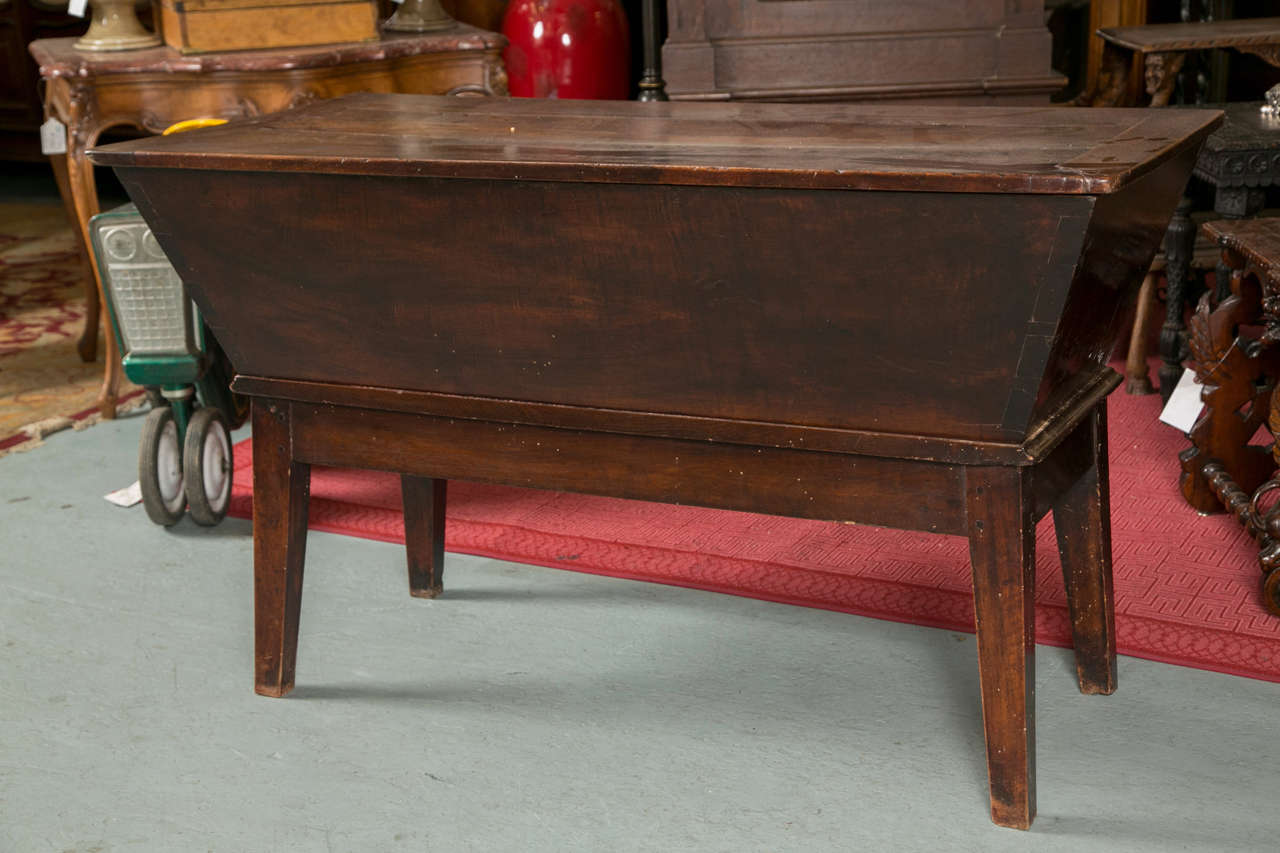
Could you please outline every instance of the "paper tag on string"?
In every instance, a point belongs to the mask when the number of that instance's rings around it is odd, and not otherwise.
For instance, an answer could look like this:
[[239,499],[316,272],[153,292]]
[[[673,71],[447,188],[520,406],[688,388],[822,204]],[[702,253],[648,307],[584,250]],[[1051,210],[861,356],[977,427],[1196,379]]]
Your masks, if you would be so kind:
[[1193,370],[1185,369],[1159,417],[1160,421],[1174,427],[1184,433],[1190,433],[1203,408],[1201,397],[1202,384],[1198,381]]
[[67,138],[65,125],[55,118],[49,118],[40,127],[41,152],[45,155],[65,154],[67,150]]
[[87,0],[69,0],[67,11],[70,15],[77,17],[84,17],[85,13]]

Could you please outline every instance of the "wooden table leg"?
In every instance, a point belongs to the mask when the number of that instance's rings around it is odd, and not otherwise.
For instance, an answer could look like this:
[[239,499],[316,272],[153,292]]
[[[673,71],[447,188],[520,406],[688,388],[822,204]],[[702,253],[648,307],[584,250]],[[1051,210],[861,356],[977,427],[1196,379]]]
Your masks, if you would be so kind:
[[1159,381],[1162,404],[1167,402],[1182,373],[1182,362],[1185,356],[1185,329],[1184,316],[1195,236],[1195,228],[1190,218],[1192,201],[1184,196],[1178,203],[1165,236],[1166,268],[1166,318],[1161,330],[1159,346],[1163,363],[1159,370]]
[[1034,559],[1035,529],[1029,471],[1024,468],[967,468],[966,477],[968,528],[973,577],[983,715],[987,748],[992,821],[1003,826],[1028,829],[1035,815],[1034,638]]
[[[81,138],[69,132],[68,136],[67,171],[69,191],[75,206],[82,242],[87,247],[90,243],[88,225],[90,218],[99,212],[93,168],[85,153],[94,140]],[[104,377],[97,403],[102,416],[107,419],[115,419],[122,376],[121,362],[114,334],[106,334],[105,339],[105,364]],[[89,264],[99,304],[105,304],[102,284],[95,264]]]
[[68,176],[67,156],[63,154],[49,155],[49,160],[59,192],[70,221],[73,225],[83,268],[86,301],[85,324],[76,348],[83,362],[91,362],[96,359],[101,313],[101,308],[97,282],[93,269],[92,257],[85,241]]
[[253,512],[255,599],[255,692],[278,698],[293,689],[294,681],[307,526],[310,466],[293,460],[289,404],[258,399],[253,402],[253,453],[254,499]]
[[434,598],[442,593],[447,485],[447,480],[402,475],[401,482],[410,594],[415,597]]
[[1085,694],[1111,694],[1117,686],[1116,641],[1114,617],[1106,407],[1104,401],[1094,411],[1087,426],[1091,434],[1092,464],[1087,472],[1057,500],[1053,507],[1054,523],[1067,594],[1079,688]]
[[1152,305],[1155,301],[1155,292],[1156,272],[1148,272],[1142,284],[1139,292],[1135,317],[1132,327],[1126,363],[1126,393],[1133,395],[1142,395],[1151,394],[1154,390],[1150,380],[1147,358],[1148,349],[1146,328],[1149,322]]

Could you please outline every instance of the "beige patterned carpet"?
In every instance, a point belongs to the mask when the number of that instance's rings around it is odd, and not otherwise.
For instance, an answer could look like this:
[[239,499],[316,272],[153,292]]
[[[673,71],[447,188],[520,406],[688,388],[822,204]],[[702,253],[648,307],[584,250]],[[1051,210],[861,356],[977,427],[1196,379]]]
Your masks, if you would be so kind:
[[[87,426],[98,421],[94,406],[103,374],[101,335],[98,362],[83,363],[75,347],[84,322],[83,270],[74,235],[60,202],[35,202],[0,202],[0,455],[37,446],[45,435],[66,428]],[[124,409],[136,407],[144,400],[136,386],[127,383],[122,395]]]

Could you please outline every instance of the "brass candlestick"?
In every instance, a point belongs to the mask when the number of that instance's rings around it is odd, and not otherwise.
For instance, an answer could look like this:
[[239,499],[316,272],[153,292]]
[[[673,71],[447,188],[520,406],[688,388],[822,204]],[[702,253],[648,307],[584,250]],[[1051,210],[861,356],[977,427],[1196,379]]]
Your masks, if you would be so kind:
[[92,11],[90,27],[83,37],[73,45],[79,51],[113,51],[139,49],[161,45],[160,36],[145,29],[138,20],[135,8],[135,0],[90,0]]
[[439,0],[404,0],[394,14],[382,25],[385,30],[412,32],[427,32],[452,28],[457,23],[441,6]]

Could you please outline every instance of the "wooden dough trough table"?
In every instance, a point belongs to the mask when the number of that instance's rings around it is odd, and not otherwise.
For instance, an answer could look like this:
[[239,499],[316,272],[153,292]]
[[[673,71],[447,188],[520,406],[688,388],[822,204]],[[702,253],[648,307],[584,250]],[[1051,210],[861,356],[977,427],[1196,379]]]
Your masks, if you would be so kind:
[[115,168],[240,372],[234,388],[254,398],[256,690],[277,697],[293,687],[311,464],[383,469],[402,473],[411,593],[440,594],[446,481],[454,478],[966,535],[970,541],[993,820],[1024,828],[1034,819],[1034,523],[1054,511],[1073,622],[1079,685],[1085,693],[1111,693],[1116,683],[1104,399],[1120,378],[1104,365],[1217,111],[1180,111],[470,100],[364,94],[187,134],[105,146],[90,156]]

